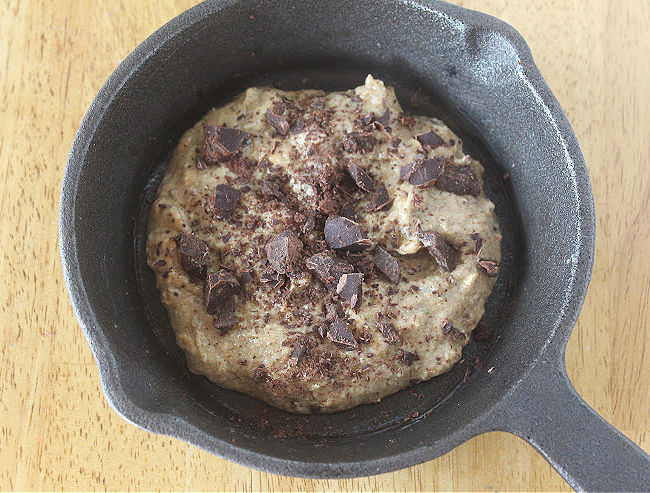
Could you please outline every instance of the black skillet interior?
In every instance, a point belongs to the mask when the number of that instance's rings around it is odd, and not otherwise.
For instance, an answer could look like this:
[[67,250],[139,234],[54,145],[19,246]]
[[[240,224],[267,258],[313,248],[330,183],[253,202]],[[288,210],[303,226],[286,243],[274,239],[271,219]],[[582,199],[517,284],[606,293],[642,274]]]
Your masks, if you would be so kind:
[[[508,179],[503,179],[504,167],[496,162],[482,143],[469,122],[415,80],[409,80],[408,73],[388,72],[381,66],[362,66],[350,60],[315,60],[312,66],[302,64],[239,77],[217,87],[197,91],[197,104],[169,129],[159,154],[147,165],[149,179],[143,188],[144,192],[136,213],[134,230],[135,266],[139,290],[151,329],[167,361],[166,365],[174,369],[170,374],[177,378],[186,398],[194,399],[211,412],[228,416],[236,430],[251,437],[267,436],[298,439],[321,443],[332,441],[350,440],[385,429],[402,427],[431,413],[474,375],[474,369],[490,364],[489,353],[504,327],[512,291],[516,285],[516,265],[520,265],[521,246],[517,232],[519,228],[517,215],[508,196]],[[182,352],[176,344],[165,310],[160,301],[153,274],[146,264],[145,248],[149,210],[171,153],[179,136],[212,107],[220,106],[249,86],[263,85],[288,90],[315,88],[331,91],[348,89],[362,84],[369,72],[394,86],[399,100],[407,114],[423,114],[437,117],[448,123],[463,141],[465,151],[481,161],[486,168],[485,192],[495,204],[503,236],[503,262],[498,282],[487,304],[483,322],[493,335],[487,340],[473,341],[464,349],[462,362],[451,371],[427,382],[423,382],[377,403],[330,415],[297,416],[278,410],[250,397],[222,389],[205,378],[189,372]]]

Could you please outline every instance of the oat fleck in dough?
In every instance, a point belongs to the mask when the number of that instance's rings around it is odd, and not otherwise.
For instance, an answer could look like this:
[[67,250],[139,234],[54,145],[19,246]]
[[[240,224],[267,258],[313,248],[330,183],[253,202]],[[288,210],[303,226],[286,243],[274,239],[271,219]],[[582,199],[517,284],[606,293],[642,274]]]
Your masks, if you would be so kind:
[[313,90],[287,92],[269,88],[251,88],[224,107],[212,110],[180,139],[151,211],[146,252],[180,347],[185,351],[189,368],[223,387],[247,393],[285,410],[302,413],[332,412],[379,400],[418,380],[427,380],[453,367],[484,311],[484,305],[498,274],[501,237],[492,202],[483,194],[482,165],[463,152],[461,140],[438,119],[404,115],[393,90],[369,75],[364,85],[345,92],[326,93]]

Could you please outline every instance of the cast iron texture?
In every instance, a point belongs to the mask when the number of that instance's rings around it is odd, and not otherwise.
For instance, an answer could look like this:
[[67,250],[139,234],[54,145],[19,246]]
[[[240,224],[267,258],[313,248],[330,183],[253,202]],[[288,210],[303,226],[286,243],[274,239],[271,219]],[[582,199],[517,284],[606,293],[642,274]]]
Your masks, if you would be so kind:
[[[65,278],[78,319],[97,360],[106,398],[122,417],[148,430],[177,437],[238,463],[281,474],[315,477],[351,477],[390,471],[438,457],[473,436],[491,430],[507,430],[529,440],[575,488],[594,490],[650,489],[649,457],[591,410],[574,392],[564,368],[564,348],[584,300],[592,265],[595,231],[593,200],[585,164],[570,125],[535,66],[525,42],[514,29],[494,18],[436,1],[363,0],[359,1],[213,0],[189,10],[153,34],[118,67],[100,91],[84,119],[72,147],[62,189],[60,217],[61,252]],[[342,90],[360,84],[368,71],[396,85],[411,111],[441,114],[464,139],[466,148],[488,165],[488,195],[495,201],[505,238],[503,271],[485,317],[497,331],[490,344],[473,345],[464,351],[467,362],[480,354],[485,361],[463,385],[466,366],[371,405],[328,416],[297,416],[279,411],[236,392],[226,391],[187,371],[143,260],[142,238],[146,230],[147,203],[176,140],[201,114],[250,84],[273,83],[285,88],[299,88],[305,76],[307,86]],[[499,180],[506,171],[511,179]]]

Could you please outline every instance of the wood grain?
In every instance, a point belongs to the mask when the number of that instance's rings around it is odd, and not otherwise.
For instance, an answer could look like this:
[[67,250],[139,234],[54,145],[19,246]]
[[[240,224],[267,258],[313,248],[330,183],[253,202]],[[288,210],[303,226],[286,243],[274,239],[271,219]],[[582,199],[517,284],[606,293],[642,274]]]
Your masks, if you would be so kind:
[[[0,489],[216,489],[238,491],[273,490],[319,491],[328,490],[568,490],[567,484],[524,441],[504,433],[492,433],[474,439],[437,460],[391,474],[353,480],[331,481],[302,480],[276,476],[237,466],[174,439],[153,435],[127,424],[110,409],[102,395],[96,365],[74,317],[62,279],[57,240],[58,198],[67,155],[79,122],[104,80],[128,53],[158,27],[196,2],[192,0],[123,1],[79,0],[2,0],[0,12],[0,292],[5,298],[0,307]],[[528,41],[541,70],[572,122],[590,169],[598,217],[596,261],[587,300],[567,350],[567,369],[577,389],[598,412],[646,450],[650,449],[650,379],[648,322],[650,313],[650,261],[645,249],[650,237],[649,65],[646,59],[649,44],[650,3],[645,0],[548,1],[464,0],[460,4],[495,15],[514,25]]]

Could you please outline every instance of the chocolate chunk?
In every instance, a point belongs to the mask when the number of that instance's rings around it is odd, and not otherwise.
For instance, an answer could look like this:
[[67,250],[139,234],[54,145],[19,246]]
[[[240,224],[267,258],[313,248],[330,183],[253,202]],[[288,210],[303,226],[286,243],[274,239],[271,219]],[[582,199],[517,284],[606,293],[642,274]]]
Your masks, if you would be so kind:
[[454,327],[452,322],[448,321],[443,326],[443,334],[448,335],[446,334],[451,334],[454,338],[459,339],[463,338],[465,337],[463,333]]
[[359,188],[366,192],[371,192],[375,190],[373,181],[370,177],[364,170],[357,166],[354,162],[350,160],[347,165],[347,169],[350,175],[353,179]]
[[371,212],[388,209],[392,205],[392,200],[389,196],[385,186],[383,182],[379,182],[376,186],[375,191],[367,208],[367,212]]
[[375,120],[377,123],[381,124],[387,131],[390,124],[390,110],[386,109],[383,115]]
[[398,117],[399,122],[403,125],[408,127],[411,128],[415,125],[415,118],[411,116],[407,116],[402,114]]
[[354,205],[350,203],[346,203],[339,209],[338,213],[339,215],[352,220],[354,221],[356,218],[357,213],[356,212]]
[[212,314],[213,318],[213,326],[219,329],[232,328],[235,324],[234,309],[234,305],[232,297],[228,297],[224,302],[220,304]]
[[281,135],[287,135],[290,129],[290,126],[288,122],[284,117],[280,115],[275,113],[269,109],[266,111],[265,116],[267,120],[277,131]]
[[423,147],[427,147],[434,148],[444,144],[444,140],[437,134],[432,130],[430,130],[424,133],[416,135],[416,138],[420,143]]
[[455,248],[440,234],[436,232],[419,231],[418,233],[424,245],[427,246],[429,252],[436,260],[441,268],[449,273],[454,270],[456,266],[457,252]]
[[399,284],[401,277],[401,270],[399,264],[395,258],[383,248],[380,246],[375,247],[374,259],[375,265],[393,284]]
[[299,363],[301,359],[306,353],[308,348],[306,340],[303,337],[294,343],[289,359],[291,364],[295,365]]
[[269,263],[274,270],[280,274],[284,274],[287,272],[295,272],[297,263],[300,257],[300,253],[303,246],[302,243],[294,233],[290,231],[284,231],[271,240],[266,244],[265,249]]
[[200,170],[207,169],[207,165],[205,161],[202,157],[197,155],[195,159],[195,165],[197,169],[202,169]]
[[389,323],[380,323],[379,326],[381,332],[385,339],[387,343],[392,345],[396,344],[400,342],[400,338],[393,324]]
[[336,293],[354,309],[356,309],[361,301],[362,291],[363,274],[354,272],[356,273],[347,273],[342,275],[339,280],[336,287]]
[[422,188],[428,188],[434,185],[441,175],[442,172],[445,165],[445,158],[441,156],[436,156],[431,159],[417,160],[413,163],[404,167],[400,172],[400,177],[404,180],[408,181],[411,185]]
[[260,184],[261,190],[262,192],[267,198],[280,199],[280,200],[284,198],[284,194],[282,193],[280,185],[277,181],[270,177],[266,177]]
[[492,336],[493,331],[488,325],[482,322],[479,322],[472,333],[473,339],[478,342],[486,341],[489,340]]
[[344,217],[333,215],[328,217],[324,229],[325,240],[330,248],[338,249],[343,248],[361,249],[371,245],[371,242],[358,224]]
[[374,261],[367,256],[363,254],[357,253],[348,253],[345,260],[349,262],[354,266],[354,270],[363,274],[366,282],[375,276],[375,266]]
[[190,275],[200,279],[205,278],[207,265],[210,259],[208,246],[200,239],[197,236],[181,233],[177,240],[177,244],[182,268]]
[[157,269],[155,268],[160,268],[166,266],[166,261],[162,259],[160,259],[158,260],[152,264],[152,268]]
[[420,360],[419,356],[415,353],[410,352],[406,351],[401,351],[398,357],[400,361],[408,366],[412,366],[412,364],[416,361]]
[[212,198],[212,210],[217,217],[227,220],[231,220],[230,219],[239,199],[240,195],[239,191],[227,185],[221,184],[216,187],[215,193]]
[[296,118],[292,123],[290,127],[290,132],[291,134],[295,134],[300,132],[304,129],[305,125],[305,121],[301,118]]
[[253,280],[253,278],[249,271],[243,271],[240,276],[242,284],[250,284]]
[[249,140],[251,136],[246,132],[240,129],[203,124],[203,128],[205,137],[205,161],[209,164],[215,164],[220,160],[228,157],[232,154],[239,151]]
[[476,256],[477,255],[479,254],[482,248],[482,243],[483,241],[481,236],[478,232],[474,232],[470,234],[470,238],[475,241],[475,247],[473,252]]
[[271,288],[276,289],[280,287],[284,284],[285,279],[284,275],[279,274],[278,272],[273,271],[271,272],[265,272],[261,275],[260,279],[262,283],[268,284]]
[[325,284],[330,292],[335,293],[340,279],[345,274],[353,273],[353,266],[349,263],[334,256],[326,252],[321,252],[307,259],[306,264],[307,268],[313,271],[318,278]]
[[490,277],[497,277],[499,273],[500,267],[500,263],[492,260],[480,259],[478,262],[478,266]]
[[232,296],[240,290],[240,284],[231,272],[222,269],[220,272],[208,275],[205,282],[204,295],[206,311],[210,314],[216,313],[226,303],[232,298]]
[[306,221],[303,227],[303,233],[307,233],[316,230],[320,231],[324,228],[325,218],[324,214],[317,211],[311,211],[308,216]]
[[343,147],[346,152],[363,152],[370,151],[376,143],[376,140],[372,133],[366,132],[352,132],[350,133],[344,132],[343,139]]
[[354,337],[347,324],[343,318],[337,318],[330,324],[326,335],[328,340],[338,347],[343,349],[350,350],[356,349],[358,345]]
[[435,182],[436,188],[459,195],[466,195],[479,196],[481,189],[480,184],[473,168],[468,165],[455,166],[451,165],[446,165],[444,171]]

